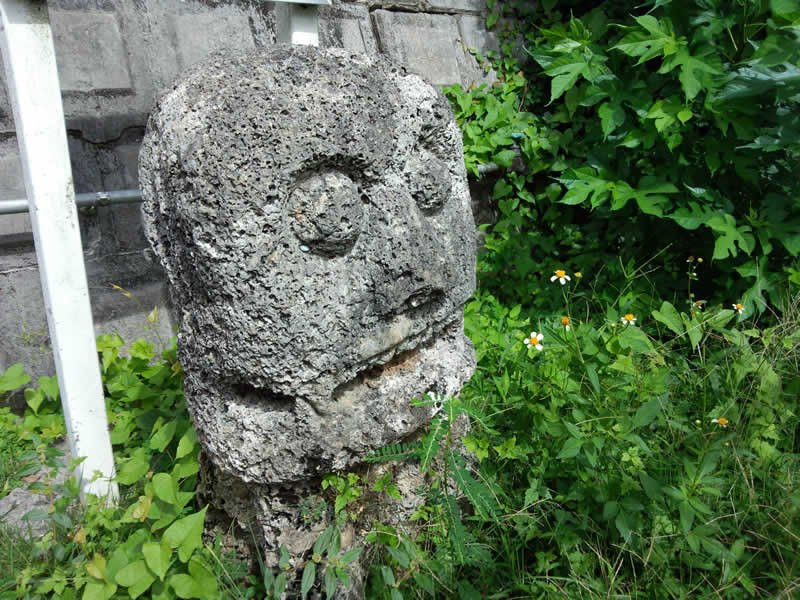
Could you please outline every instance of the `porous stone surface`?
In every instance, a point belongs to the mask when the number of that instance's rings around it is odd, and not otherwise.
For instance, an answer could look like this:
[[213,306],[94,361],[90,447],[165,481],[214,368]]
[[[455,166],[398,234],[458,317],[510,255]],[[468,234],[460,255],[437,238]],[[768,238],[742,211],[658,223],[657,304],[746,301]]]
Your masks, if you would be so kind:
[[[77,193],[140,187],[132,154],[137,154],[147,118],[156,98],[182,70],[220,49],[244,50],[268,47],[275,42],[281,3],[256,0],[48,0],[53,30],[75,185]],[[438,84],[485,82],[473,58],[465,53],[464,46],[485,50],[488,43],[483,17],[486,9],[483,0],[333,0],[333,5],[320,7],[320,45],[370,54],[385,53]],[[150,292],[155,284],[165,288],[165,279],[141,232],[140,211],[131,205],[79,211],[93,305],[93,315],[101,333],[120,328],[135,338],[144,335],[157,342],[143,326],[155,300],[163,296],[162,288],[155,298]],[[0,315],[0,369],[21,361],[36,375],[51,375],[55,370],[46,333],[47,327],[30,222],[27,215],[0,215],[0,297],[9,309]],[[9,95],[0,66],[0,203],[25,197]],[[408,22],[427,22],[426,12],[443,17],[439,28],[405,26],[405,20],[385,24],[379,44],[375,9],[418,14]],[[99,310],[113,301],[112,283],[124,286],[138,300],[123,311],[110,315]],[[170,336],[169,306],[158,305],[165,320],[164,334]]]
[[371,450],[413,435],[428,422],[433,408],[410,403],[428,392],[455,394],[474,369],[473,348],[462,332],[462,307],[474,289],[475,237],[459,132],[445,98],[429,84],[382,58],[307,47],[278,46],[256,53],[222,53],[190,70],[156,105],[139,155],[146,233],[167,272],[180,325],[179,347],[186,376],[187,401],[205,452],[218,470],[245,481],[271,485],[307,481],[330,471],[352,468]]

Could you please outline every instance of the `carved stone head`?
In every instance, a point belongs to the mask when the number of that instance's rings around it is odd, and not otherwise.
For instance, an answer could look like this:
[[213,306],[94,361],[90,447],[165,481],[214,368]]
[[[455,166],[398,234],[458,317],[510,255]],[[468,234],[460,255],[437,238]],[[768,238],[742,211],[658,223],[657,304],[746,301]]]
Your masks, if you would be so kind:
[[430,407],[412,406],[409,401],[430,391],[454,394],[475,366],[472,350],[462,331],[462,307],[474,288],[474,231],[459,132],[446,100],[431,85],[382,59],[317,48],[278,46],[245,54],[221,54],[189,70],[161,100],[151,116],[140,157],[146,231],[167,272],[180,325],[179,351],[187,376],[187,400],[205,450],[218,467],[245,480],[274,483],[300,480],[357,462],[366,452],[414,433],[430,419]]

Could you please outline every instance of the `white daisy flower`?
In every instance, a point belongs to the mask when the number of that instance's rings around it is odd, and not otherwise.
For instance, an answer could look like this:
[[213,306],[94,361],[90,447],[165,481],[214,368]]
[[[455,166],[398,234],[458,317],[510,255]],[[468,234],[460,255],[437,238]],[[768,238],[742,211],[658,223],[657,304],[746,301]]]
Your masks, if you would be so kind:
[[534,347],[537,350],[541,351],[544,348],[541,342],[543,339],[543,334],[535,332],[531,332],[530,336],[523,341],[525,345]]
[[554,275],[550,279],[551,283],[557,280],[564,286],[566,282],[571,281],[571,277],[567,275],[565,270],[559,269],[554,271]]

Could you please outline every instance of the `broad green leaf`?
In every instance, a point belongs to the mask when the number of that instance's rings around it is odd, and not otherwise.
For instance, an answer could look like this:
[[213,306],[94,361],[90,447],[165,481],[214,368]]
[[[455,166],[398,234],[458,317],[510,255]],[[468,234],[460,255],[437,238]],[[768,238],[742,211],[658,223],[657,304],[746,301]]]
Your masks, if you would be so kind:
[[685,535],[688,535],[692,527],[695,516],[695,512],[690,505],[688,501],[683,501],[678,504],[681,529]]
[[148,569],[144,560],[138,560],[120,569],[115,578],[118,584],[127,588],[128,594],[133,598],[137,598],[149,589],[156,578]]
[[393,572],[390,567],[381,564],[380,568],[383,581],[385,585],[391,587],[395,585],[396,580]]
[[344,553],[340,556],[340,560],[345,564],[349,564],[357,560],[363,550],[363,547],[354,547]]
[[305,599],[307,595],[312,588],[316,580],[316,564],[312,561],[308,561],[304,568],[301,581],[301,587],[300,591],[302,599]]
[[712,328],[720,330],[725,328],[728,323],[735,317],[736,313],[733,309],[723,309],[709,317],[706,321]]
[[325,569],[323,578],[324,580],[324,588],[327,600],[332,600],[338,586],[338,581],[335,573],[333,568],[329,567]]
[[142,547],[142,552],[147,566],[162,582],[170,565],[171,549],[167,543],[163,541],[161,543],[155,542],[146,542]]
[[684,329],[680,314],[677,310],[671,303],[664,301],[661,306],[660,310],[653,311],[652,314],[653,318],[667,326],[672,332],[679,336],[683,334]]
[[573,205],[580,204],[588,199],[594,208],[600,205],[609,197],[612,184],[613,183],[597,177],[588,171],[584,170],[570,170],[563,177],[556,179],[561,183],[567,187],[567,192],[560,201],[563,204]]
[[126,485],[131,485],[139,481],[143,478],[150,468],[149,461],[145,449],[140,447],[135,450],[130,458],[123,461],[117,471],[116,478],[119,483]]
[[151,437],[149,443],[151,449],[161,452],[166,448],[173,438],[176,430],[176,425],[175,421],[169,421],[161,426]]
[[653,351],[653,347],[649,338],[637,326],[626,326],[622,332],[618,336],[617,340],[621,348],[631,350],[635,353],[645,353]]
[[57,401],[59,397],[59,392],[58,381],[56,377],[41,376],[37,381],[39,387],[49,400]]
[[169,474],[163,473],[156,473],[152,478],[153,491],[156,497],[169,504],[173,504],[174,505],[178,503],[176,494],[177,490],[172,478]]
[[182,573],[170,576],[168,582],[174,591],[178,598],[186,599],[205,598],[204,594],[204,590],[200,589],[199,585],[195,584],[194,578],[187,574]]
[[390,546],[386,548],[386,549],[393,559],[398,563],[401,568],[408,568],[410,564],[411,559],[406,551],[401,548],[395,548]]
[[191,557],[188,566],[189,572],[193,579],[195,584],[204,592],[204,598],[213,598],[217,596],[218,589],[217,580],[212,571],[203,559],[198,554]]
[[[717,78],[722,72],[722,63],[714,48],[706,46],[699,55],[693,56],[685,45],[681,45],[673,55],[666,57],[658,73],[668,73],[678,66],[680,70],[678,78],[686,99],[691,101],[704,89],[711,92],[715,91],[717,87]],[[689,121],[686,117],[682,122]],[[688,111],[690,117],[692,111]]]
[[332,525],[326,528],[318,537],[314,544],[313,551],[313,555],[323,555],[328,549],[334,536],[335,530],[334,526]]
[[634,18],[642,29],[632,27],[628,29],[629,33],[625,35],[619,43],[612,48],[619,50],[630,56],[639,58],[637,65],[657,57],[674,54],[679,49],[679,42],[674,35],[671,21],[665,18],[660,21],[650,14]]
[[554,60],[544,71],[553,78],[551,81],[551,94],[550,101],[551,103],[560,97],[568,90],[572,88],[580,77],[589,73],[589,67],[584,56],[577,52],[562,56]]
[[195,448],[197,444],[197,440],[196,433],[193,427],[190,426],[179,441],[176,453],[176,459],[180,459],[192,452]]
[[90,581],[84,586],[84,591],[82,596],[82,600],[106,600],[109,596],[106,595],[106,586],[108,585],[102,582]]
[[20,363],[16,363],[7,368],[0,376],[0,394],[9,392],[18,389],[31,381],[31,377],[24,371],[24,366]]
[[573,458],[579,454],[582,444],[582,440],[573,438],[569,438],[564,444],[556,457],[558,459],[566,459]]
[[87,573],[96,579],[105,581],[107,580],[106,567],[106,558],[101,554],[95,553],[91,561],[87,562],[85,566]]
[[692,348],[696,350],[698,348],[703,336],[703,330],[701,324],[694,316],[690,317],[685,314],[681,314],[682,320],[691,344]]
[[493,162],[494,162],[501,167],[508,168],[512,166],[513,161],[516,156],[516,152],[514,150],[506,149],[498,152],[493,155]]
[[131,357],[149,361],[155,356],[154,346],[143,339],[139,339],[130,344],[128,351]]
[[45,395],[40,389],[27,388],[24,392],[24,397],[27,405],[35,415],[38,415],[39,409],[45,400]]
[[648,475],[643,470],[639,474],[640,481],[645,492],[650,499],[655,501],[659,501],[663,498],[662,486],[658,481]]
[[204,507],[201,511],[192,514],[176,521],[166,529],[163,535],[163,540],[172,548],[178,548],[178,555],[180,560],[184,563],[188,561],[193,551],[202,546],[202,536],[205,514],[208,507]]
[[617,515],[614,522],[617,530],[625,541],[626,543],[630,542],[633,533],[634,521],[628,513],[624,511],[620,511]]
[[633,424],[636,428],[646,426],[653,422],[660,413],[661,411],[661,403],[659,399],[652,399],[638,408],[633,418]]
[[607,138],[615,130],[625,122],[625,112],[621,105],[617,103],[604,102],[597,111],[601,121],[601,126],[604,138]]

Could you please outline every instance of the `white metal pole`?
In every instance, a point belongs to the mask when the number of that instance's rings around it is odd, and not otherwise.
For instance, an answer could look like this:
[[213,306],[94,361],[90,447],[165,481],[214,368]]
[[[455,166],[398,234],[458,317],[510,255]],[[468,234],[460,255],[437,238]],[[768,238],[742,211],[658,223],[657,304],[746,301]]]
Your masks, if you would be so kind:
[[75,470],[83,492],[113,499],[117,497],[113,459],[95,341],[68,150],[62,102],[47,4],[45,0],[0,0],[0,41],[22,163],[46,312],[72,457],[87,457]]
[[321,4],[326,6],[331,4],[331,0],[279,0],[276,4],[276,28],[278,41],[293,44],[319,46],[319,15],[318,8]]

